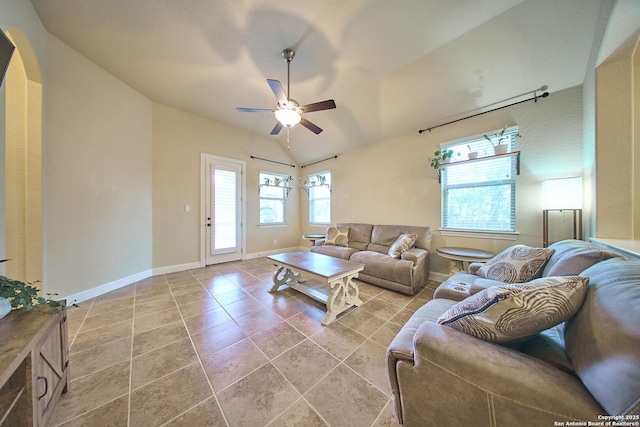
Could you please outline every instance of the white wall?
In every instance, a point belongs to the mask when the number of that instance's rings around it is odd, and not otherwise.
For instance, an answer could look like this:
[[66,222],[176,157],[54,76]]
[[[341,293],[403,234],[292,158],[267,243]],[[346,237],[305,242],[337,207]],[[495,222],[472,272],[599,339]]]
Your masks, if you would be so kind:
[[[466,246],[497,252],[515,243],[542,246],[541,182],[547,179],[582,175],[582,87],[575,87],[551,94],[548,98],[529,102],[443,127],[421,134],[417,132],[401,136],[371,147],[346,153],[333,160],[304,169],[304,175],[327,169],[332,170],[332,222],[357,222],[430,226],[433,230],[432,250],[439,246]],[[517,177],[516,206],[516,229],[519,235],[517,241],[495,240],[441,236],[438,230],[440,226],[441,194],[435,171],[430,167],[428,159],[441,143],[502,128],[506,124],[517,124],[522,137],[517,139],[516,149],[521,151],[521,175]],[[301,203],[303,232],[322,232],[324,228],[308,226],[307,198],[303,197]],[[431,259],[431,271],[444,273],[448,270],[448,262],[434,254]]]
[[120,280],[150,270],[152,266],[152,182],[151,155],[152,103],[147,99],[52,36],[48,36],[49,69],[46,100],[48,129],[44,155],[46,165],[45,221],[46,227],[45,246],[46,260],[45,264],[47,289],[65,296]]
[[[203,227],[200,216],[200,169],[201,153],[234,159],[246,162],[246,225],[247,246],[243,252],[250,256],[283,248],[297,247],[300,236],[298,204],[299,190],[293,190],[287,200],[287,217],[288,223],[287,227],[259,228],[259,213],[258,178],[261,170],[292,175],[294,182],[298,182],[298,168],[252,159],[253,156],[285,163],[292,163],[291,159],[283,148],[273,139],[253,134],[198,116],[159,104],[154,104],[153,113],[153,267],[158,269],[200,262],[200,244]],[[184,205],[191,205],[191,212],[184,212]]]

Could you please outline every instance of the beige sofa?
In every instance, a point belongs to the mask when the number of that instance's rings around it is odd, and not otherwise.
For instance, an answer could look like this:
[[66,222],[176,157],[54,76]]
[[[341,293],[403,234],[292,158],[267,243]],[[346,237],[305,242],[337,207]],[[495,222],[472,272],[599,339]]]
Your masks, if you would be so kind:
[[[501,345],[485,341],[448,326],[438,324],[435,320],[458,301],[442,298],[461,298],[497,284],[469,273],[457,273],[439,287],[435,298],[416,311],[390,344],[387,351],[387,367],[395,409],[399,422],[407,426],[536,426],[575,425],[612,421],[611,416],[620,416],[617,421],[639,422],[640,408],[640,261],[613,254],[590,243],[570,240],[551,245],[556,250],[544,268],[542,275],[552,272],[559,276],[579,275],[589,278],[586,298],[575,315],[565,322],[522,342]],[[470,285],[456,288],[456,284]]]
[[[407,294],[413,295],[425,285],[429,275],[429,259],[431,243],[431,227],[392,225],[378,225],[358,223],[338,223],[337,227],[348,227],[348,246],[325,245],[325,239],[317,240],[310,250],[313,252],[353,261],[365,264],[365,268],[359,275],[359,279],[373,284],[382,287]],[[399,260],[388,255],[389,249],[401,234],[414,234],[418,236],[413,247],[401,254]]]

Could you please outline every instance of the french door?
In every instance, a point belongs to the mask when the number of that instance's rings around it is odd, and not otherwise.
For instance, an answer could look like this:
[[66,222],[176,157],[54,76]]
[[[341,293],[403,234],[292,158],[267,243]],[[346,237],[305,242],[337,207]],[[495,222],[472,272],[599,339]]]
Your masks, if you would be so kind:
[[203,178],[203,235],[204,248],[203,265],[210,265],[242,259],[243,241],[244,236],[243,229],[243,178],[244,162],[203,154],[202,158]]

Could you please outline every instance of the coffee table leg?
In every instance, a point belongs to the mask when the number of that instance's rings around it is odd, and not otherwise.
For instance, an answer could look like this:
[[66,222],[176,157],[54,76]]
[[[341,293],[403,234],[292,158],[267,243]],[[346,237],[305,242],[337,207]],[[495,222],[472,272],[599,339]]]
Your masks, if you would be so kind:
[[273,292],[277,291],[279,287],[291,281],[295,282],[300,283],[304,282],[305,280],[301,273],[293,271],[284,267],[279,266],[273,274],[272,279],[273,285],[268,292]]
[[336,280],[329,283],[331,290],[326,303],[327,313],[321,323],[326,326],[334,321],[339,314],[354,306],[358,306],[363,303],[359,298],[359,289],[357,285],[353,280],[359,274],[355,273]]

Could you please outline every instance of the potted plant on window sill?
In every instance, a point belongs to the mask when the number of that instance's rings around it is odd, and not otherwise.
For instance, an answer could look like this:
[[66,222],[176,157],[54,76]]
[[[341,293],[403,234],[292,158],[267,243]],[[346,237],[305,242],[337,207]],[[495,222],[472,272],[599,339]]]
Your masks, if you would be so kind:
[[[494,155],[504,154],[508,152],[509,148],[509,143],[510,139],[509,135],[504,135],[507,128],[506,124],[499,133],[494,134],[494,136],[490,137],[485,134],[484,137],[487,140],[493,145]],[[514,135],[516,138],[522,136],[519,134]]]

